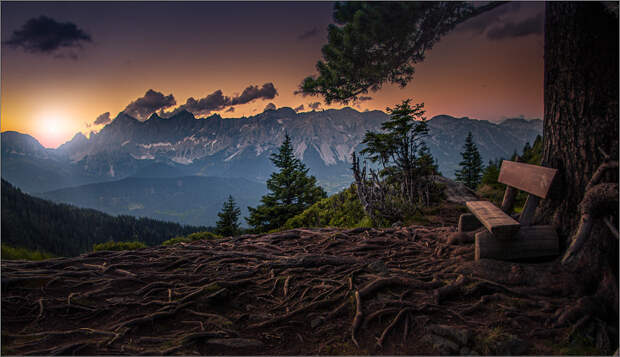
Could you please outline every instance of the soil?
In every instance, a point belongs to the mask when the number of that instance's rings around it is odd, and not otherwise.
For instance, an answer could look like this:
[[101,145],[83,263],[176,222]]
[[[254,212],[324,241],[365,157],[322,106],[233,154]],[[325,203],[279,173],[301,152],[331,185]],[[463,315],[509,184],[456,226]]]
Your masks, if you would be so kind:
[[[579,314],[567,316],[567,309],[583,302],[579,292],[571,288],[574,278],[553,262],[516,263],[474,259],[474,247],[470,240],[449,239],[455,233],[455,223],[441,227],[410,226],[386,229],[298,229],[270,234],[232,237],[129,251],[105,251],[38,262],[2,261],[2,355],[8,355],[313,355],[356,355],[375,354],[398,355],[548,354],[570,353],[561,346],[573,346],[578,331],[599,321],[593,317],[585,323]],[[618,342],[611,340],[605,348],[614,352]]]

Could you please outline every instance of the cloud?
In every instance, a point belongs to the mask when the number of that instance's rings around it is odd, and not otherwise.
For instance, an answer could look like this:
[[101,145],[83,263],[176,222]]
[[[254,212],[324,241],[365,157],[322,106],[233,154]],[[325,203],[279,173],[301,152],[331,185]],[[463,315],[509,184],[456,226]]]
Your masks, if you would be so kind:
[[241,95],[232,98],[231,105],[235,105],[244,104],[252,101],[256,99],[273,99],[278,93],[272,82],[262,84],[264,85],[260,88],[257,86],[251,85],[244,89]]
[[224,95],[221,89],[215,91],[203,98],[197,100],[192,97],[188,98],[186,102],[171,112],[164,113],[165,116],[170,116],[182,110],[186,110],[198,116],[207,115],[213,111],[220,111],[230,107],[226,112],[230,112],[235,111],[231,106],[245,104],[258,99],[273,99],[278,93],[273,83],[269,82],[259,87],[255,85],[251,85],[245,88],[240,95],[232,97]]
[[313,102],[308,104],[308,107],[314,110],[316,110],[320,108],[321,107],[321,103],[319,102]]
[[274,110],[276,110],[276,105],[273,103],[268,103],[265,107],[263,111]]
[[229,109],[224,112],[234,112],[235,110],[235,108],[234,107],[230,107]]
[[[92,42],[91,36],[71,22],[60,23],[53,19],[45,16],[29,19],[19,30],[14,31],[9,40],[2,42],[11,47],[16,48],[20,47],[28,52],[44,54],[49,55],[57,52],[62,49],[72,49],[81,48],[83,43]],[[61,54],[55,57],[61,57],[77,58],[76,53],[71,53],[67,55]]]
[[505,15],[518,12],[520,8],[520,3],[516,2],[508,2],[490,11],[485,12],[482,14],[474,17],[458,27],[458,31],[470,32],[479,35],[483,33],[494,24],[502,23],[502,17]]
[[166,96],[162,93],[149,89],[143,97],[137,99],[129,104],[124,110],[125,113],[140,120],[146,120],[152,114],[162,109],[176,105],[176,100],[172,94]]
[[295,108],[294,109],[295,112],[299,112],[304,110],[305,108],[303,104],[301,104],[301,105]]
[[372,97],[368,96],[360,96],[356,99],[359,101],[367,101],[372,100]]
[[487,38],[491,40],[501,40],[507,38],[513,38],[527,36],[533,34],[542,35],[544,27],[544,17],[543,13],[540,13],[535,16],[516,23],[514,22],[509,22],[492,27],[487,33]]
[[93,123],[95,125],[104,125],[110,122],[111,122],[110,113],[111,112],[105,112],[97,117]]
[[318,35],[318,31],[317,27],[315,27],[299,35],[297,38],[300,41],[302,41],[310,38],[315,37]]
[[227,96],[224,96],[222,91],[218,89],[212,93],[203,98],[196,100],[195,98],[191,97],[187,99],[186,103],[180,106],[172,112],[173,114],[182,110],[186,110],[196,115],[206,115],[214,111],[219,111],[231,105],[231,98]]

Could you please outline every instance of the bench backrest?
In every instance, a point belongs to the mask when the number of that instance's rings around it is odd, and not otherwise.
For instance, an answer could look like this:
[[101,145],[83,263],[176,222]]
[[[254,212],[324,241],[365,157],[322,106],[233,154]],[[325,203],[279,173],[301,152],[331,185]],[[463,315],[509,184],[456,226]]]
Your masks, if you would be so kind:
[[505,160],[503,160],[498,180],[499,182],[526,192],[541,198],[545,199],[557,171],[558,170],[545,167]]

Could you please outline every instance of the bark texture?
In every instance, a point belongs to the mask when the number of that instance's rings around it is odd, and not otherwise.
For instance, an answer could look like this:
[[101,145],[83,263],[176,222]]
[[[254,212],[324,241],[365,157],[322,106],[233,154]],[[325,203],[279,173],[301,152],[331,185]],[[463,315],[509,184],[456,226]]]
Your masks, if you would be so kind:
[[[546,7],[545,32],[544,124],[544,143],[543,162],[546,166],[558,169],[558,176],[547,199],[542,201],[537,219],[556,225],[562,239],[568,237],[577,229],[579,221],[578,206],[584,196],[586,185],[604,158],[599,148],[614,158],[618,158],[618,17],[603,4],[598,2],[547,2]],[[604,180],[617,182],[618,178],[616,173]]]
[[[558,229],[562,250],[572,245],[564,260],[567,266],[575,275],[575,286],[584,296],[577,305],[569,307],[557,320],[558,324],[579,319],[573,326],[575,331],[584,331],[585,321],[592,324],[592,316],[596,316],[596,325],[614,329],[618,324],[618,242],[607,225],[618,226],[618,169],[604,169],[618,159],[618,41],[618,21],[617,4],[597,2],[547,2],[545,23],[544,134],[543,165],[558,169],[558,174],[546,199],[542,201],[537,212],[537,221],[550,223]],[[586,189],[595,185],[609,188],[606,192],[616,192],[605,196]],[[617,346],[617,340],[597,339],[597,345]]]

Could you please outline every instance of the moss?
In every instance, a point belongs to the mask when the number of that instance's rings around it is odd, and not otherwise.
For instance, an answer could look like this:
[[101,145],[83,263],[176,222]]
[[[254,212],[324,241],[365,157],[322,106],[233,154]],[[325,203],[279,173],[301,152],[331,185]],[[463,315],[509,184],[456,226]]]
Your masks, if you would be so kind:
[[211,283],[204,289],[208,292],[215,292],[222,289],[222,288],[219,284],[215,283]]
[[117,242],[113,241],[109,241],[107,242],[93,245],[93,252],[102,251],[113,251],[130,250],[134,250],[143,248],[147,247],[145,243],[138,241]]
[[43,251],[37,250],[35,251],[24,248],[18,247],[12,247],[5,244],[1,244],[1,251],[0,255],[2,260],[27,260],[38,261],[52,258],[56,257],[54,255]]
[[493,354],[497,343],[507,338],[508,336],[501,327],[495,327],[488,331],[487,335],[479,335],[476,342],[476,350],[485,355]]
[[369,353],[365,350],[361,350],[356,347],[352,343],[348,342],[336,342],[326,346],[324,351],[320,351],[326,355],[366,355]]
[[555,344],[551,346],[553,350],[560,355],[603,355],[602,351],[596,348],[595,343],[592,339],[586,337],[579,333],[577,333],[572,335],[569,343],[565,344]]

